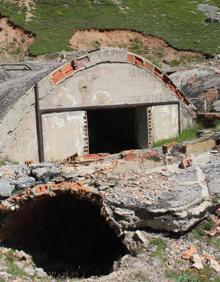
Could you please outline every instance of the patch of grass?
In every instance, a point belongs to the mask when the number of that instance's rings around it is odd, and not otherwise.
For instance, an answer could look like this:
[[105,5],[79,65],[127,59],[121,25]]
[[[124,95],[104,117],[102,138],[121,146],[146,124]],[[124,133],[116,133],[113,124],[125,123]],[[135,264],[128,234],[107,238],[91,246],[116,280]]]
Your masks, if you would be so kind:
[[146,273],[142,271],[135,271],[137,272],[133,272],[130,276],[128,280],[125,281],[130,282],[136,281],[139,282],[148,282],[150,281],[149,278],[148,278]]
[[165,52],[164,48],[160,47],[158,48],[156,48],[153,53],[154,53],[154,55],[158,58],[163,58],[165,56]]
[[130,40],[129,50],[133,52],[138,54],[143,55],[147,52],[146,51],[144,47],[143,42],[137,38],[133,38],[135,39]]
[[96,40],[97,41],[93,41],[92,44],[92,48],[97,49],[101,47],[101,43],[100,42]]
[[[84,29],[124,29],[135,30],[164,38],[173,46],[182,49],[199,50],[211,54],[218,54],[220,51],[220,38],[219,33],[220,27],[220,23],[210,23],[204,26],[204,21],[206,17],[203,12],[198,11],[197,7],[199,3],[203,3],[204,0],[191,1],[185,0],[178,1],[178,6],[174,0],[166,0],[162,1],[150,0],[140,0],[136,1],[132,0],[123,0],[122,5],[126,9],[121,10],[118,5],[115,5],[112,0],[107,0],[99,1],[98,5],[94,4],[94,1],[84,0],[38,0],[36,3],[36,9],[32,10],[33,18],[29,21],[25,22],[25,8],[18,7],[18,1],[6,0],[0,0],[0,13],[7,16],[16,24],[36,34],[36,39],[30,48],[31,55],[37,55],[65,50],[69,50],[68,42],[74,31]],[[220,8],[220,4],[219,0],[210,0],[210,3]]]
[[205,236],[205,232],[211,230],[211,229],[214,225],[213,221],[210,219],[206,219],[204,220],[193,229],[191,233],[192,234],[194,238],[198,239],[202,239],[203,236]]
[[6,165],[9,164],[14,164],[15,165],[19,163],[17,161],[13,161],[6,157],[7,158],[1,159],[0,160],[0,166]]
[[151,256],[154,257],[160,258],[161,260],[165,262],[166,260],[165,252],[166,246],[166,242],[162,239],[158,237],[156,238],[154,238],[150,240],[149,245],[151,247],[155,246],[156,248],[156,250],[151,253]]
[[170,61],[170,66],[172,67],[176,67],[180,65],[181,64],[180,60],[175,59]]
[[197,124],[195,127],[184,129],[178,136],[165,139],[161,140],[158,141],[153,144],[153,147],[160,147],[165,144],[173,142],[178,142],[180,143],[184,141],[189,141],[195,139],[196,137],[197,132],[203,128],[202,124]]
[[205,282],[209,281],[216,282],[220,282],[220,277],[213,272],[208,266],[205,266],[203,270],[198,271],[190,269],[181,271],[179,272],[167,272],[166,277],[170,279],[172,280],[170,281],[181,282]]
[[220,253],[220,238],[215,239],[217,238],[211,238],[213,239],[209,239],[211,240],[209,241],[211,245],[213,245]]
[[172,280],[172,281],[179,282],[199,282],[198,278],[194,275],[194,273],[188,270],[184,270],[186,271],[182,271],[178,273],[176,272],[170,272],[166,274],[166,277]]
[[19,277],[28,276],[23,270],[14,263],[14,256],[13,251],[9,251],[6,258],[7,272],[16,277]]
[[216,130],[220,130],[220,120],[218,120],[214,121],[214,124],[213,124]]
[[6,165],[6,161],[4,160],[0,160],[0,166]]

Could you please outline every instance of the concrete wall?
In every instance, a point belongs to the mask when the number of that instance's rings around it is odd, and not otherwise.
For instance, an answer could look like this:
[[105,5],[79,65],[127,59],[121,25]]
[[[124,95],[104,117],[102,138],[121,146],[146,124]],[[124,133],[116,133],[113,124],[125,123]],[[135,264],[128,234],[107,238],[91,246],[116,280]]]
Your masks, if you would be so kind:
[[[157,75],[153,74],[152,64],[144,68],[138,65],[141,62],[133,63],[128,61],[128,55],[126,51],[117,49],[107,49],[88,54],[88,57],[82,59],[85,64],[76,71],[71,70],[71,72],[59,81],[54,81],[54,72],[46,76],[39,82],[40,100],[40,108],[46,108],[84,106],[109,105],[167,102],[180,101],[172,87],[168,86],[161,78],[161,74]],[[14,104],[14,105],[0,122],[0,158],[8,157],[13,160],[21,161],[28,160],[38,160],[38,152],[36,128],[35,113],[34,105],[35,101],[33,87]],[[55,160],[64,158],[72,154],[77,153],[82,154],[85,143],[85,120],[82,112],[70,113],[43,115],[43,129],[46,160]],[[178,120],[176,110],[176,105],[171,106],[153,107],[152,116],[152,120],[154,124],[153,133],[154,141],[175,135],[178,131]],[[184,128],[191,125],[192,121],[188,106],[181,103],[181,127]],[[138,136],[139,145],[144,146],[146,136],[144,115],[140,113],[136,118],[140,120],[139,127],[139,133],[143,128],[143,133]],[[66,67],[71,68],[72,64],[68,63]],[[76,62],[81,65],[81,59]]]
[[49,95],[43,96],[40,104],[41,108],[53,108],[60,107],[83,106],[110,105],[144,103],[148,102],[150,103],[170,101],[177,101],[177,97],[172,94],[171,91],[151,74],[147,72],[143,69],[133,65],[120,63],[103,63],[89,68],[77,73],[50,91]]
[[0,159],[7,159],[19,161],[30,160],[38,160],[38,151],[36,133],[35,111],[34,102],[35,104],[34,91],[32,87],[27,93],[20,98],[0,122]]
[[162,106],[155,106],[150,108],[152,117],[152,128],[153,142],[160,141],[158,140],[168,139],[168,138],[177,136],[179,132],[178,113],[178,105],[166,105]]
[[63,159],[65,157],[70,156],[76,153],[83,154],[84,140],[83,136],[84,136],[83,130],[84,120],[83,121],[84,116],[84,112],[70,112],[66,113],[58,113],[46,115],[43,116],[43,126],[44,144],[45,160],[51,160],[55,161]]

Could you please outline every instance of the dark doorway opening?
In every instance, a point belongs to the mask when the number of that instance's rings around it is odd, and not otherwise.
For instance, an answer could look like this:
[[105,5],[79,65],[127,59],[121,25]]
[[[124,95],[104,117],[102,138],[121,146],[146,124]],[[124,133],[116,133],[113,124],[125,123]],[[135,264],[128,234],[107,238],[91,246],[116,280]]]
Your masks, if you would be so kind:
[[120,108],[118,109],[92,110],[87,112],[88,118],[89,149],[90,153],[117,153],[124,150],[134,149],[138,148],[137,136],[136,115],[136,108]]
[[86,200],[78,199],[68,193],[52,197],[48,196],[42,197],[35,201],[26,203],[16,213],[9,215],[4,231],[5,237],[2,245],[15,249],[22,250],[30,254],[37,267],[42,267],[47,273],[56,277],[61,277],[65,276],[72,277],[87,277],[95,275],[102,275],[109,274],[113,269],[114,262],[122,257],[127,251],[121,240],[116,235],[114,231],[106,222],[100,212],[100,207],[93,204]]

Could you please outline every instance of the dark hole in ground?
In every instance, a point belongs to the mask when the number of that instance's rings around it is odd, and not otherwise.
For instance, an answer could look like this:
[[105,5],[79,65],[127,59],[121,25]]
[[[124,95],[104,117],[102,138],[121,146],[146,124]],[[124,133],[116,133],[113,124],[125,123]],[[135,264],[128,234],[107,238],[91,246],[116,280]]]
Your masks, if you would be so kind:
[[143,139],[145,144],[147,143],[146,141],[147,137],[146,136],[147,124],[145,124],[147,120],[146,115],[146,109],[138,108],[121,108],[117,109],[93,110],[87,112],[88,119],[89,147],[89,153],[117,153],[125,150],[143,148],[142,142],[143,143],[141,139]]
[[26,204],[8,218],[4,231],[7,239],[3,244],[7,247],[22,250],[32,255],[33,260],[37,267],[41,267],[49,274],[54,276],[87,277],[94,275],[105,275],[112,271],[114,261],[119,259],[126,253],[126,249],[119,238],[115,234],[112,228],[109,226],[101,215],[98,207],[84,200],[79,200],[68,194],[63,194],[55,197],[50,197],[46,196],[42,199],[31,202]]

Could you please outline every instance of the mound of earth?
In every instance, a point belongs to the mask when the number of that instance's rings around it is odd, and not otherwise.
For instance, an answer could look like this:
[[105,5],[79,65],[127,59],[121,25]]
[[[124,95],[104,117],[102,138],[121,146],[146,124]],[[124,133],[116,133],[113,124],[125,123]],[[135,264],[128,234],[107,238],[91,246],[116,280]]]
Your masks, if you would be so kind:
[[11,22],[9,20],[7,17],[1,17],[0,20],[0,56],[6,54],[15,54],[22,56],[28,53],[28,48],[30,45],[34,40],[34,36],[30,34],[21,28],[16,26]]
[[143,55],[150,60],[154,62],[156,58],[163,62],[171,63],[180,63],[184,61],[189,61],[201,59],[204,57],[201,53],[190,51],[180,51],[171,47],[167,42],[162,39],[158,37],[146,35],[138,32],[126,30],[98,30],[92,29],[90,30],[86,30],[76,31],[71,38],[69,42],[70,47],[76,50],[88,49],[92,48],[105,47],[116,47],[125,48],[136,53]]

